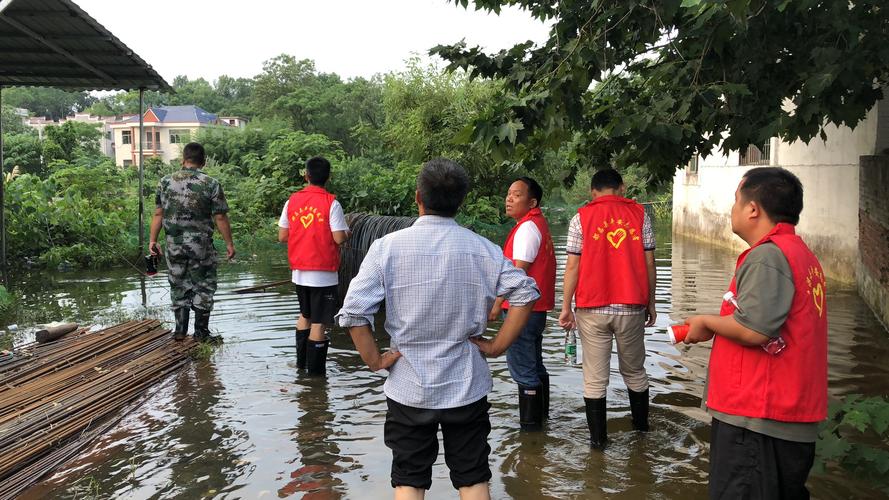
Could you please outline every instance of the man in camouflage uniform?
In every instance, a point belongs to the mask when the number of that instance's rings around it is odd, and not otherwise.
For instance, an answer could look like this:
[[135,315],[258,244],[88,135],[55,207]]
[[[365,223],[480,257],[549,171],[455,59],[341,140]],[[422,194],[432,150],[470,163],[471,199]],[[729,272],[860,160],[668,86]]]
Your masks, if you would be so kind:
[[171,289],[172,307],[176,322],[174,338],[180,341],[187,336],[190,308],[195,311],[194,338],[199,341],[220,342],[220,337],[210,335],[208,324],[213,305],[213,296],[217,287],[217,254],[213,244],[214,221],[226,244],[228,260],[234,259],[235,253],[227,212],[228,207],[222,187],[217,180],[199,171],[205,165],[205,150],[199,143],[189,143],[182,150],[182,169],[161,179],[156,192],[156,209],[151,225],[149,248],[152,255],[158,255],[162,252],[156,241],[162,226],[167,239],[165,255]]

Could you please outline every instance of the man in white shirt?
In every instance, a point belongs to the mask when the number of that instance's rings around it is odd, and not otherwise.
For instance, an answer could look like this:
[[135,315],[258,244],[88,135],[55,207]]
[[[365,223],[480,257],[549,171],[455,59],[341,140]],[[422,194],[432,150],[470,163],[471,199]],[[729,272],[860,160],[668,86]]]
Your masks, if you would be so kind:
[[340,262],[339,246],[348,238],[348,228],[342,208],[333,195],[323,189],[330,176],[330,163],[322,157],[315,157],[307,160],[305,178],[309,185],[292,195],[285,204],[279,222],[279,242],[288,242],[288,258],[292,272],[292,281],[296,286],[300,309],[300,314],[296,327],[297,369],[306,368],[309,375],[325,375],[326,356],[329,342],[324,333],[324,325],[332,325],[337,306],[338,269]]
[[[549,375],[543,363],[542,342],[546,324],[547,312],[553,310],[555,301],[556,262],[553,244],[547,221],[540,208],[543,192],[542,187],[531,177],[521,177],[510,185],[505,201],[506,214],[516,220],[516,224],[508,236],[504,245],[504,256],[512,261],[515,267],[522,269],[534,280],[541,294],[540,298],[535,304],[529,319],[519,336],[507,351],[507,365],[511,375],[518,385],[519,407],[519,422],[522,430],[531,431],[540,430],[548,415],[549,403]],[[497,299],[489,314],[489,321],[497,320],[510,306],[502,297]]]

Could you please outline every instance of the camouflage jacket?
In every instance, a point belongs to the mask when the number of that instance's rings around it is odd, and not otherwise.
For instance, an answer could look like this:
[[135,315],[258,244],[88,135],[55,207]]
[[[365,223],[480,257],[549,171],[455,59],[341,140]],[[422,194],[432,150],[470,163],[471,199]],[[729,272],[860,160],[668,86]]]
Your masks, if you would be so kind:
[[163,227],[168,240],[178,244],[187,239],[204,237],[211,238],[215,228],[213,215],[227,213],[228,207],[222,187],[218,181],[199,170],[185,168],[161,178],[156,193],[156,207],[164,210]]

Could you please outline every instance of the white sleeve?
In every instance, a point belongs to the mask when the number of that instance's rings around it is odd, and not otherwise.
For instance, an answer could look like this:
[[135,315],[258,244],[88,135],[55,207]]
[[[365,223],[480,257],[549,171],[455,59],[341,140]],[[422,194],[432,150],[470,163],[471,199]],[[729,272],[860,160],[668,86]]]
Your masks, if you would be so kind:
[[285,204],[278,222],[278,226],[281,228],[289,228],[290,226],[287,216],[289,201],[289,199]]
[[344,213],[342,207],[338,201],[334,200],[330,207],[329,220],[331,231],[348,231],[349,227],[345,220]]
[[542,240],[542,236],[534,221],[525,221],[517,230],[514,236],[513,243],[513,252],[512,256],[513,260],[518,260],[533,263],[537,257]]

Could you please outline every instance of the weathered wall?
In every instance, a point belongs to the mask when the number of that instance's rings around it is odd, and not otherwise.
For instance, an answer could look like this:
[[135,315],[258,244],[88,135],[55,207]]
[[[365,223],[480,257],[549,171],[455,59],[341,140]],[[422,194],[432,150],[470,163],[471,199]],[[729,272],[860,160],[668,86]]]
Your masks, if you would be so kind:
[[889,328],[889,156],[862,156],[860,170],[859,238],[860,260],[858,264],[858,279],[859,293],[870,306],[886,327]]
[[[828,276],[833,280],[848,284],[855,284],[858,258],[858,213],[859,165],[796,165],[785,167],[799,177],[804,187],[804,208],[797,230],[820,260]],[[746,248],[746,244],[731,232],[730,212],[737,186],[745,171],[753,167],[741,166],[709,167],[701,166],[695,180],[683,170],[678,171],[674,179],[673,198],[673,227],[675,232],[718,243],[740,250]]]
[[[801,141],[788,143],[776,138],[771,139],[770,165],[786,168],[798,176],[804,187],[804,207],[797,230],[820,259],[825,271],[832,280],[851,285],[855,283],[859,258],[859,183],[859,158],[863,155],[881,154],[882,148],[889,147],[889,105],[880,101],[854,129],[829,125],[825,129],[827,140],[816,137],[807,144]],[[734,192],[744,172],[753,166],[739,166],[738,152],[723,153],[717,150],[700,159],[697,176],[680,169],[674,179],[673,202],[673,225],[676,232],[708,240],[740,250],[747,246],[731,232],[729,215],[734,199]]]

